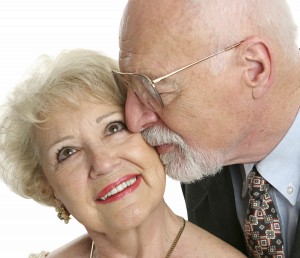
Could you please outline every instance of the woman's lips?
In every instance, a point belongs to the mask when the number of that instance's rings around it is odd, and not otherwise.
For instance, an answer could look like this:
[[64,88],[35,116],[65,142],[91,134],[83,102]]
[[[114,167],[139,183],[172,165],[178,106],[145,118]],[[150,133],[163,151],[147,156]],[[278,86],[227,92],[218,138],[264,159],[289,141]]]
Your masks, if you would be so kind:
[[124,196],[134,191],[139,185],[141,181],[141,176],[137,174],[126,175],[115,182],[111,184],[106,187],[97,195],[96,200],[97,203],[104,204],[119,200],[120,199]]

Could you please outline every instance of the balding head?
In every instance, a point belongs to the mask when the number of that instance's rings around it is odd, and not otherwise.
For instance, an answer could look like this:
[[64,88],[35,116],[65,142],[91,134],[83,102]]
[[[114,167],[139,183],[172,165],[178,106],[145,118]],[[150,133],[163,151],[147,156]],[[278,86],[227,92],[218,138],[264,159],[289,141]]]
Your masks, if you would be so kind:
[[[123,18],[121,22],[120,37],[120,57],[122,61],[129,57],[136,54],[148,54],[152,53],[154,56],[167,58],[170,51],[179,51],[177,47],[182,48],[178,43],[184,40],[189,32],[193,35],[195,26],[193,23],[197,19],[192,19],[184,10],[185,0],[175,1],[156,1],[158,0],[148,1],[133,0],[128,2],[128,4],[124,12]],[[185,27],[181,25],[185,23]]]
[[153,51],[158,45],[165,50],[159,53],[159,57],[172,46],[170,40],[176,42],[182,41],[185,45],[181,47],[184,51],[186,46],[189,49],[191,41],[197,41],[198,48],[207,48],[208,51],[218,49],[252,36],[258,36],[268,40],[273,44],[279,44],[283,51],[286,51],[285,55],[294,56],[293,50],[295,45],[296,35],[296,27],[292,19],[291,13],[285,0],[254,0],[250,1],[230,0],[219,1],[217,0],[179,0],[175,1],[159,0],[129,0],[121,24],[120,37],[121,59],[125,58],[129,53],[133,53]]

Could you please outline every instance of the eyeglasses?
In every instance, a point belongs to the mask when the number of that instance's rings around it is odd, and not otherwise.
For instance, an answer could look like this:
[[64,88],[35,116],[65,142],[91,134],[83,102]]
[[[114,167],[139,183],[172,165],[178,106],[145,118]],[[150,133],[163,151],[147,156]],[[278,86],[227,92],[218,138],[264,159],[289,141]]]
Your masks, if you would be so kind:
[[113,70],[113,74],[116,82],[119,87],[126,87],[130,86],[135,93],[138,97],[141,102],[148,108],[154,111],[158,111],[162,109],[164,105],[159,93],[156,88],[155,84],[156,84],[162,80],[171,76],[177,73],[195,65],[204,61],[219,54],[230,50],[240,45],[244,41],[240,41],[240,42],[225,48],[217,52],[199,60],[176,70],[166,75],[153,80],[151,80],[148,76],[136,73],[125,73]]

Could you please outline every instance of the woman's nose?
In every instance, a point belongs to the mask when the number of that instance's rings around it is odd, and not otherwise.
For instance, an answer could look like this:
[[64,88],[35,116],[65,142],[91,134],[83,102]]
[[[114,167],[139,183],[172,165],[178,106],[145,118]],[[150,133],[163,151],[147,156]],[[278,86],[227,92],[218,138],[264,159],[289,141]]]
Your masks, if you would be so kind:
[[91,161],[90,177],[95,179],[99,177],[100,176],[108,174],[114,171],[117,167],[120,161],[120,159],[116,156],[112,150],[105,149],[105,150],[98,151],[94,152],[91,156]]

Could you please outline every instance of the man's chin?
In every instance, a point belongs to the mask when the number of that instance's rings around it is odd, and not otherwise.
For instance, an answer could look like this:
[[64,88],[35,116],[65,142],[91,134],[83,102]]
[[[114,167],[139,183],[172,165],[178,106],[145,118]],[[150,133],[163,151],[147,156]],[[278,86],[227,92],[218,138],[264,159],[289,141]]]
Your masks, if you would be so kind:
[[187,183],[187,184],[196,182],[204,179],[208,177],[213,176],[220,172],[221,170],[221,168],[213,171],[210,171],[209,173],[206,171],[190,171],[184,170],[179,171],[173,168],[172,165],[170,168],[167,164],[165,167],[165,173],[171,178],[182,183]]
[[170,177],[175,180],[177,180],[183,183],[192,183],[203,179],[209,176],[213,176],[219,172],[222,168],[222,165],[220,161],[220,156],[216,155],[209,158],[206,155],[206,158],[197,155],[195,156],[187,156],[183,155],[175,151],[159,156],[165,168],[165,173]]

